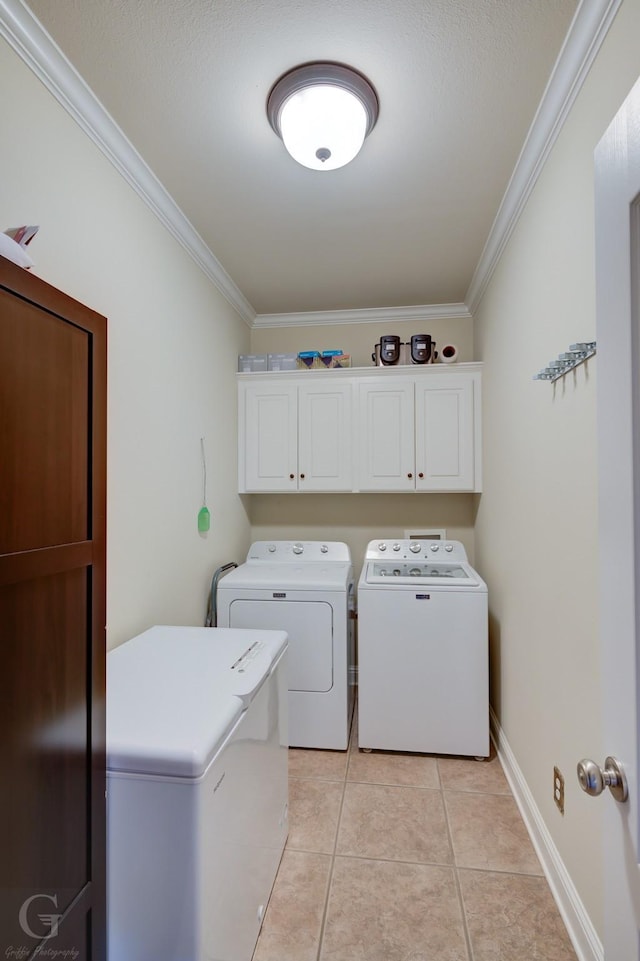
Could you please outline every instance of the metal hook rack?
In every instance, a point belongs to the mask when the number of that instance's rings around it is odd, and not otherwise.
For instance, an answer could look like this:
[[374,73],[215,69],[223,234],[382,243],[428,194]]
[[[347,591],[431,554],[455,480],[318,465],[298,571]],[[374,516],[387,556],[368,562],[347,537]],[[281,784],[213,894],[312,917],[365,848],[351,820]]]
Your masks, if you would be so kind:
[[548,366],[534,375],[533,379],[554,382],[596,354],[596,341],[572,344],[567,352],[560,354],[556,360],[549,363]]

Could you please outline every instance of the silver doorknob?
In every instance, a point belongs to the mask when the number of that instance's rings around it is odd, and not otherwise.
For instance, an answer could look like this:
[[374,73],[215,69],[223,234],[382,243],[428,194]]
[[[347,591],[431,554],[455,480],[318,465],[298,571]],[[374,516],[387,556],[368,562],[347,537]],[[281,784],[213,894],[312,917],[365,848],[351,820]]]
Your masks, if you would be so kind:
[[577,766],[578,780],[583,791],[592,796],[599,796],[607,786],[616,800],[622,803],[628,799],[628,785],[626,775],[620,763],[616,758],[609,756],[605,759],[604,771],[592,759],[582,759]]

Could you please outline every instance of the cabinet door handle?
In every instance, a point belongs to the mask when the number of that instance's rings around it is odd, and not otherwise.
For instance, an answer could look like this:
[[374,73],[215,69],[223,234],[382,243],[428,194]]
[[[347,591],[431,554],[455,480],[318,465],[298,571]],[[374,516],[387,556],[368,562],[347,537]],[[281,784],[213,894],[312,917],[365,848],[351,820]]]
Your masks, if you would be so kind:
[[293,480],[294,478],[295,480],[295,475],[292,473],[290,473],[289,478]]
[[302,473],[301,472],[300,477],[303,481],[305,479],[305,475],[306,474]]
[[407,475],[407,476],[410,480],[413,476],[413,475],[410,471]]
[[421,471],[418,475],[418,476],[421,480],[424,476],[424,473],[422,472]]

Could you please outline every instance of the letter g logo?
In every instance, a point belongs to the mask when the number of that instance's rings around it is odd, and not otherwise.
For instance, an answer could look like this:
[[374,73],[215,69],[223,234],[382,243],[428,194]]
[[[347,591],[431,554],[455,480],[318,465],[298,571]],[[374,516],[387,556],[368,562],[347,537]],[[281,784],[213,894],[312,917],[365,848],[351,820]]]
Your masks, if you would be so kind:
[[49,925],[49,934],[37,933],[32,930],[27,915],[30,905],[39,898],[43,898],[49,901],[57,908],[58,904],[57,895],[35,894],[24,901],[19,912],[19,922],[22,929],[28,936],[36,940],[46,940],[57,936],[59,922],[62,917],[62,914],[39,914],[38,918],[43,925]]

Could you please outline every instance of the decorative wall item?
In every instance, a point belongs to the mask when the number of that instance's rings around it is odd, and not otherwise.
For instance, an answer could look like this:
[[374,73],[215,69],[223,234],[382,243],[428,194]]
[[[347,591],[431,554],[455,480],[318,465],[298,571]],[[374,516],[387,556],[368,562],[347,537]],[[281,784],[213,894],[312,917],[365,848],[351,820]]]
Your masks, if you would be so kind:
[[547,367],[535,374],[533,380],[542,380],[554,382],[596,354],[596,342],[584,342],[572,344],[567,352],[560,354],[556,360],[550,362]]

